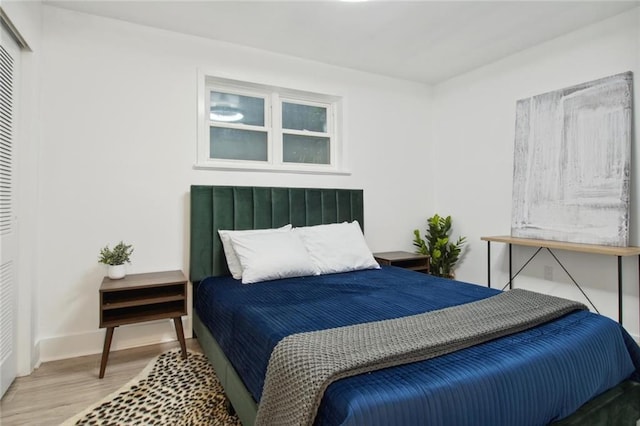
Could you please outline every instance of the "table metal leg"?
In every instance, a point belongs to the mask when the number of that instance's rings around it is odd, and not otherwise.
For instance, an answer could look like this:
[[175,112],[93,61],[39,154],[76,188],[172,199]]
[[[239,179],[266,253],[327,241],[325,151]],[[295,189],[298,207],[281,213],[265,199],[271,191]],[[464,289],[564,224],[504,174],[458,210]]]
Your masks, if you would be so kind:
[[491,242],[487,240],[487,282],[488,288],[491,288],[491,257],[490,250]]
[[512,289],[512,282],[513,278],[512,271],[512,244],[510,243],[508,244],[509,248],[509,289]]
[[617,255],[618,278],[618,303],[619,319],[619,323],[622,324],[623,320],[623,299],[622,276],[622,257]]

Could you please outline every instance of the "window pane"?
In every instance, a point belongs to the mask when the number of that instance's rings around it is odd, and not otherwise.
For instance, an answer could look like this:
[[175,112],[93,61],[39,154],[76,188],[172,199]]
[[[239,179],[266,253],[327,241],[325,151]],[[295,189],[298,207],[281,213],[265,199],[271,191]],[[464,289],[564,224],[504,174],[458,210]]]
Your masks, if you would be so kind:
[[264,126],[265,100],[261,98],[211,91],[210,94],[210,121],[229,122],[251,125]]
[[315,137],[283,134],[283,161],[293,163],[330,164],[330,142],[329,138],[323,137]]
[[299,130],[305,130],[319,132],[327,132],[327,108],[314,106],[303,105],[283,102],[282,107],[282,127],[286,129]]
[[256,161],[267,161],[267,133],[255,131],[210,127],[210,158],[223,159],[251,160]]

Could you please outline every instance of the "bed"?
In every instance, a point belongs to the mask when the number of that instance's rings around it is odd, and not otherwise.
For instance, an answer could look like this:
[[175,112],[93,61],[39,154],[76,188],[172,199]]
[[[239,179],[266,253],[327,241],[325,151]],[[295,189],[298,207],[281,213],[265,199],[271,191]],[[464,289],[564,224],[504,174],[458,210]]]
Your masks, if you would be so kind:
[[[194,332],[218,375],[227,396],[245,426],[254,424],[270,353],[281,338],[289,334],[432,311],[488,298],[500,292],[475,285],[442,279],[393,267],[317,276],[291,278],[255,285],[242,285],[230,277],[218,230],[275,228],[290,224],[296,227],[356,221],[364,228],[362,190],[200,186],[191,186],[190,280],[194,283]],[[327,388],[315,418],[317,425],[353,424],[372,425],[413,424],[472,425],[527,424],[634,424],[640,416],[640,350],[631,337],[614,321],[585,311],[578,311],[546,324],[432,359],[389,368],[336,381]]]

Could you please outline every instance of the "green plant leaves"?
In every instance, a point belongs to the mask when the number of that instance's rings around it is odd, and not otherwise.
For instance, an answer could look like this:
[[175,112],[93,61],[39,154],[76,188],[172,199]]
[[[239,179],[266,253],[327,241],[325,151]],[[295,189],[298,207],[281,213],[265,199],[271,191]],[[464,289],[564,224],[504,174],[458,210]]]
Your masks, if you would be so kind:
[[414,230],[414,238],[413,245],[419,248],[416,252],[430,255],[430,273],[433,275],[450,278],[453,276],[453,269],[459,259],[462,247],[466,242],[466,237],[460,236],[454,244],[450,242],[450,234],[452,226],[452,221],[451,216],[443,217],[436,214],[427,219],[428,226],[424,240],[420,235],[419,229]]
[[134,250],[132,245],[128,245],[121,241],[111,250],[108,245],[101,249],[99,256],[99,263],[103,263],[109,265],[121,265],[125,263],[130,263],[130,257]]
[[416,252],[424,255],[428,254],[428,249],[426,245],[424,240],[422,239],[420,235],[420,231],[418,229],[414,229],[414,238],[413,245],[417,248]]

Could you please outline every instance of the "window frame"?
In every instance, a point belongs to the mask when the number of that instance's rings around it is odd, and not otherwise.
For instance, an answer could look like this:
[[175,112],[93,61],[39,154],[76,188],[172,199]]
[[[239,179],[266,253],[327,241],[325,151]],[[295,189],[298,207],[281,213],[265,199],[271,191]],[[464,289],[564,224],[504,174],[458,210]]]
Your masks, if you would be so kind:
[[[194,168],[200,169],[288,172],[297,173],[330,174],[351,174],[343,169],[344,164],[343,147],[341,141],[342,119],[342,97],[237,80],[220,77],[199,71],[198,86],[198,122],[196,160]],[[227,159],[210,158],[210,131],[211,127],[245,130],[263,131],[267,133],[267,161],[255,160]],[[262,98],[265,100],[265,123],[264,127],[239,123],[215,121],[210,120],[211,91]],[[283,138],[284,134],[318,137],[325,137],[329,139],[329,164],[284,162],[284,147]],[[282,106],[284,102],[301,105],[315,106],[326,108],[327,116],[327,132],[322,132],[288,129],[282,129]]]

